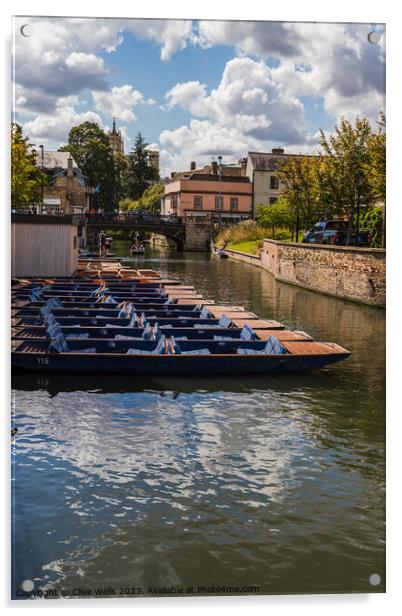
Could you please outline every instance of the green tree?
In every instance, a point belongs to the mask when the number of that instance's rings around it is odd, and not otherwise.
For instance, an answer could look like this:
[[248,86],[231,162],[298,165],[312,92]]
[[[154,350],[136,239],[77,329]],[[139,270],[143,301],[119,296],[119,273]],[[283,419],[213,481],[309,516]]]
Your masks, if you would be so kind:
[[159,180],[159,174],[156,168],[149,166],[148,161],[148,154],[147,149],[148,145],[143,138],[140,132],[138,132],[134,146],[128,157],[126,177],[127,195],[130,199],[136,200],[140,198],[149,185]]
[[40,201],[41,195],[41,186],[47,183],[45,175],[41,172],[36,163],[36,156],[31,145],[29,143],[29,138],[23,135],[22,127],[16,123],[12,123],[11,128],[11,200],[12,208],[16,208]]
[[285,197],[281,196],[278,201],[273,204],[266,205],[262,204],[257,206],[257,211],[256,218],[259,225],[266,228],[270,228],[274,239],[276,230],[285,228],[291,230],[293,229],[294,221],[293,213]]
[[386,197],[386,124],[384,113],[380,111],[378,125],[378,131],[370,136],[368,143],[368,160],[364,167],[364,171],[366,172],[369,185],[373,193],[375,199],[379,200],[385,203]]
[[154,213],[159,213],[161,208],[161,199],[164,193],[164,184],[160,183],[155,183],[157,184],[153,184],[146,189],[141,197],[138,202],[139,206],[137,207],[143,208],[149,210]]
[[126,197],[127,192],[126,181],[127,163],[127,159],[125,155],[120,152],[115,152],[113,155],[113,164],[114,168],[113,175],[113,183],[114,203],[117,204]]
[[317,159],[312,157],[295,155],[289,157],[278,167],[277,172],[278,177],[284,188],[282,194],[288,205],[296,228],[296,241],[298,241],[298,232],[301,224],[308,228],[314,218],[316,218],[319,207],[318,197],[317,176]]
[[383,241],[383,213],[381,207],[372,207],[364,210],[359,222],[359,228],[365,231],[369,231],[371,235],[371,246],[375,247],[379,247],[384,246]]
[[333,133],[327,137],[321,129],[320,144],[327,159],[319,180],[325,184],[325,190],[332,194],[332,203],[338,214],[347,214],[349,221],[349,236],[352,230],[353,221],[356,211],[362,205],[366,207],[372,206],[375,200],[375,196],[369,180],[368,170],[370,162],[370,144],[372,140],[372,131],[369,121],[365,118],[357,118],[354,125],[343,117]]
[[114,159],[107,134],[95,123],[87,121],[77,126],[73,127],[70,131],[66,148],[72,155],[81,171],[87,179],[89,186],[98,187],[96,195],[96,205],[101,205],[107,209],[113,209],[115,205],[115,166]]
[[128,198],[126,198],[119,201],[119,209],[126,211],[134,210],[139,208],[139,201],[137,200],[132,200]]

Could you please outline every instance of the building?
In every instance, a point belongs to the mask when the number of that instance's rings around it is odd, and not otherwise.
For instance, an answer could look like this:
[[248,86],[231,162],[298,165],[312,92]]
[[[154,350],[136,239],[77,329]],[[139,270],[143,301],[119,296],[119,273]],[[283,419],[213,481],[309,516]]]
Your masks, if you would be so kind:
[[108,135],[111,149],[113,154],[118,153],[124,154],[124,140],[122,136],[121,131],[116,129],[116,124],[115,117],[113,117],[113,121],[112,130],[108,132]]
[[[278,178],[277,169],[282,162],[296,154],[285,154],[284,148],[273,148],[271,152],[267,153],[255,152],[248,152],[247,157],[240,160],[239,163],[242,169],[242,174],[248,177],[253,186],[253,206],[252,204],[253,217],[255,217],[257,206],[261,204],[272,204],[277,201],[284,187]],[[308,156],[312,159],[312,155],[296,155],[299,156]]]
[[148,166],[150,167],[154,167],[158,172],[159,174],[159,165],[160,155],[159,151],[155,150],[148,150]]
[[[240,166],[222,166],[220,174],[216,162],[201,169],[196,169],[196,164],[192,161],[189,171],[180,173],[172,173],[170,180],[165,185],[165,192],[162,201],[162,215],[175,215],[179,217],[192,216],[205,217],[209,216],[214,219],[227,222],[250,218],[252,214],[252,184],[247,176],[240,176]],[[234,167],[238,167],[238,171],[233,172]]]
[[45,210],[53,214],[57,213],[74,214],[82,213],[85,209],[89,207],[89,201],[90,195],[94,193],[94,188],[87,185],[86,179],[79,169],[75,161],[69,152],[48,151],[44,151],[37,153],[37,163],[39,167],[47,177],[47,183],[43,187],[43,195],[41,211]]

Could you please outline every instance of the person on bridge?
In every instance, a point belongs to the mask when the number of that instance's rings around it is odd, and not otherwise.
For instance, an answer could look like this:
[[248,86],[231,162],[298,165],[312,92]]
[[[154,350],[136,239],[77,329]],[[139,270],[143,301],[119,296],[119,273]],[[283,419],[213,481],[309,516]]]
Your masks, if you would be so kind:
[[102,230],[99,235],[99,256],[100,258],[106,254],[106,236],[103,230]]

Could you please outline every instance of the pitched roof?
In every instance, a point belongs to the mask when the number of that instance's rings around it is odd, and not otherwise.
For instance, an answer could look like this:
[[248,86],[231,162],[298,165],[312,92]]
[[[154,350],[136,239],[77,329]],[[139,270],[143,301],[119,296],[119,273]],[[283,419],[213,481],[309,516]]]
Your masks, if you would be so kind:
[[[212,165],[207,165],[202,168],[175,173],[173,177],[169,178],[169,182],[181,180],[196,180],[215,181],[219,179],[219,175],[214,175],[212,172]],[[241,169],[240,165],[222,165],[222,181],[249,181],[249,178],[240,175]]]
[[310,157],[314,157],[314,155],[299,154],[293,153],[287,153],[277,154],[270,152],[267,153],[263,152],[248,152],[248,156],[250,159],[254,170],[269,171],[275,171],[279,163],[285,159],[291,157],[299,156]]
[[[67,161],[71,156],[69,152],[48,151],[44,151],[43,162],[43,167],[46,169],[67,169],[68,165]],[[40,168],[42,165],[42,155],[40,151],[36,154],[37,164]],[[73,158],[73,168],[78,169],[78,165]]]

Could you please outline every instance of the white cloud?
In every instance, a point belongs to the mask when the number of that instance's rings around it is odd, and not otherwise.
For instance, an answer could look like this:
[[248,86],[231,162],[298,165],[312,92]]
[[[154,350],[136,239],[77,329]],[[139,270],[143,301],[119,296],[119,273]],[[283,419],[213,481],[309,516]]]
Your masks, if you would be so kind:
[[207,48],[215,45],[224,44],[236,47],[241,56],[251,54],[261,58],[266,58],[270,56],[291,57],[297,55],[301,37],[296,33],[292,33],[289,28],[290,24],[275,22],[220,21],[199,21],[198,26],[198,32],[195,39],[202,47]]
[[192,21],[186,20],[151,20],[146,19],[142,20],[126,20],[125,27],[136,35],[140,39],[147,39],[153,41],[161,46],[161,59],[166,62],[172,54],[184,49],[193,38],[193,25]]
[[[53,138],[64,141],[71,126],[87,119],[101,122],[100,113],[128,123],[136,119],[136,106],[140,104],[152,105],[156,102],[127,84],[111,88],[107,76],[115,68],[97,54],[102,51],[112,53],[121,44],[126,33],[131,31],[138,39],[150,41],[160,48],[161,59],[167,62],[172,55],[192,44],[206,48],[223,44],[233,47],[238,55],[225,65],[219,85],[212,89],[195,76],[192,81],[178,83],[167,93],[165,106],[157,107],[166,113],[178,106],[195,117],[188,125],[161,132],[162,158],[174,168],[187,167],[191,159],[203,158],[207,163],[213,152],[229,156],[243,156],[248,149],[265,149],[271,145],[284,145],[288,150],[302,151],[315,145],[316,140],[307,129],[301,96],[322,97],[324,109],[334,124],[342,114],[351,119],[357,115],[367,115],[374,124],[379,109],[384,108],[384,37],[378,46],[367,42],[368,25],[300,23],[163,20],[129,20],[36,17],[29,19],[34,31],[31,38],[20,36],[19,28],[28,18],[16,18],[16,85],[15,90],[16,112],[24,114],[25,124],[34,136],[45,143],[46,129]],[[95,110],[79,111],[77,96],[84,90],[91,90]]]
[[114,116],[118,119],[128,122],[132,122],[137,119],[133,111],[133,107],[141,103],[153,104],[143,98],[142,93],[136,90],[130,85],[127,84],[120,87],[114,87],[109,91],[105,92],[99,91],[100,92],[93,91],[92,95],[95,105],[95,109],[109,116]]
[[235,22],[203,21],[198,24],[197,42],[204,48],[220,44],[234,46],[240,55],[250,55],[263,60],[276,60],[276,67],[271,70],[271,77],[274,83],[281,91],[283,96],[323,96],[326,111],[337,120],[341,114],[351,118],[358,114],[367,116],[374,122],[379,109],[384,108],[384,35],[378,45],[371,45],[366,38],[371,26],[364,24]]
[[272,78],[272,70],[262,61],[258,61],[247,58],[234,58],[226,64],[219,86],[208,94],[206,85],[196,81],[177,84],[166,95],[169,107],[179,106],[193,115],[208,118],[222,126],[234,126],[242,133],[263,140],[279,140],[284,144],[304,142],[306,135],[306,130],[303,106],[297,98],[290,96],[283,97],[280,86]]
[[[102,58],[100,58],[94,54],[90,54],[82,52],[73,52],[66,58],[65,63],[69,69],[74,69],[80,72],[84,72],[87,74],[106,74],[108,71],[105,66]],[[58,57],[58,54],[55,54],[56,58]]]
[[226,127],[220,126],[208,120],[203,120],[192,119],[189,126],[182,126],[174,130],[165,130],[160,134],[162,175],[168,175],[171,170],[181,170],[189,168],[190,161],[195,160],[199,166],[210,163],[211,157],[221,155],[228,161],[238,160],[242,156],[252,147],[257,147],[258,141],[251,138],[247,138],[235,127]]
[[102,128],[102,121],[99,115],[92,111],[78,112],[75,107],[79,102],[77,97],[73,96],[58,99],[55,114],[41,114],[31,121],[25,122],[23,128],[25,134],[41,143],[47,143],[52,142],[61,145],[67,142],[68,134],[72,127],[86,121],[95,122]]

